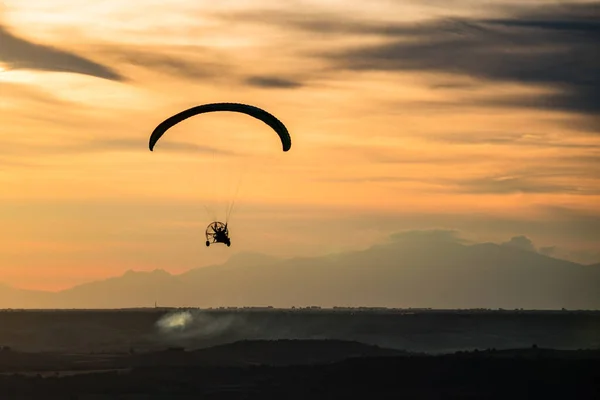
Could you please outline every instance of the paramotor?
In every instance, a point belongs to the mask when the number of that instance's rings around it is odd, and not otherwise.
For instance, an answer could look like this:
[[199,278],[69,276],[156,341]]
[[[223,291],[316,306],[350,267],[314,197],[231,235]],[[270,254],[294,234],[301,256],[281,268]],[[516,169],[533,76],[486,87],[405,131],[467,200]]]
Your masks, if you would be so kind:
[[208,247],[212,243],[224,243],[229,247],[231,244],[227,223],[223,223],[219,221],[215,221],[210,223],[206,229],[206,246]]
[[[245,114],[255,118],[265,123],[275,131],[279,138],[284,152],[290,151],[291,145],[291,137],[285,125],[273,115],[263,109],[250,105],[239,103],[210,103],[189,108],[174,115],[161,122],[154,130],[151,135],[149,141],[149,148],[152,152],[156,144],[166,131],[181,122],[191,117],[201,114],[212,112],[221,111],[236,112]],[[232,244],[229,236],[228,223],[229,215],[234,204],[228,209],[225,223],[218,221],[211,222],[206,229],[206,247],[213,243],[225,243],[228,247]]]

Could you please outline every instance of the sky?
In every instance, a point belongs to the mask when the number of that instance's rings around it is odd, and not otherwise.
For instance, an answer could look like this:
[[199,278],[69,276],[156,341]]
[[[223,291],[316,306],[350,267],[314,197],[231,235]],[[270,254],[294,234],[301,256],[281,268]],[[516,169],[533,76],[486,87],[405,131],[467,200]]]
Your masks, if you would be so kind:
[[[388,239],[395,232],[416,229],[456,229],[472,240],[503,242],[514,236],[525,236],[550,255],[582,263],[600,262],[600,55],[596,49],[600,35],[599,2],[471,0],[275,1],[121,0],[1,0],[0,23],[0,282],[22,288],[56,290],[134,270],[164,269],[172,273],[221,262],[237,251],[255,251],[281,256],[318,255],[366,247]],[[232,113],[216,113],[193,118],[168,131],[151,153],[147,141],[155,126],[168,116],[194,105],[213,102],[245,102],[269,110],[287,125],[293,141],[291,151],[283,153],[277,136],[258,120]],[[230,220],[232,247],[204,245],[204,228],[214,218],[223,219],[228,202],[236,200]]]

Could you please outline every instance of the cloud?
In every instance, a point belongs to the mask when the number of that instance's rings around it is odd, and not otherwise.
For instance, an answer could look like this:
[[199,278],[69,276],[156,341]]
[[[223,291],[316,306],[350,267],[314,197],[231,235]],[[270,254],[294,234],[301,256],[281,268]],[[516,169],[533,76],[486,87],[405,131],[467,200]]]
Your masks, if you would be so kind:
[[99,50],[99,54],[110,59],[115,64],[125,64],[165,74],[177,79],[181,78],[194,81],[210,79],[211,82],[219,81],[225,83],[230,83],[239,80],[242,84],[254,87],[270,89],[293,89],[305,86],[300,80],[266,75],[246,75],[243,70],[237,70],[223,60],[227,58],[224,53],[213,48],[194,46],[175,46],[167,52],[164,47],[150,46],[112,46],[102,46]]
[[528,209],[530,213],[536,217],[526,218],[515,216],[500,216],[484,212],[478,212],[460,213],[440,210],[426,213],[408,209],[402,212],[392,213],[374,213],[345,218],[351,223],[364,228],[380,228],[396,230],[400,227],[407,229],[423,228],[429,226],[448,226],[463,232],[470,232],[488,240],[489,236],[502,235],[500,236],[525,234],[529,237],[541,238],[546,242],[567,241],[594,244],[600,243],[600,210],[584,210],[540,204]]
[[426,152],[421,149],[418,151],[408,149],[394,149],[393,147],[373,146],[341,145],[334,145],[326,149],[331,153],[336,153],[351,154],[365,159],[371,163],[392,164],[441,164],[449,162],[453,162],[457,163],[464,162],[471,164],[481,161],[489,161],[489,156],[482,154],[475,154],[471,151],[466,159],[466,153],[452,152],[442,152],[430,150]]
[[245,83],[251,86],[266,88],[283,89],[287,89],[298,88],[304,85],[300,82],[288,79],[282,78],[263,76],[251,76],[245,79]]
[[[432,192],[505,195],[521,193],[532,194],[572,194],[580,196],[600,196],[600,169],[596,168],[600,161],[599,155],[595,154],[597,145],[562,141],[554,142],[527,138],[522,135],[507,135],[496,137],[490,137],[489,141],[494,144],[509,144],[522,138],[529,144],[524,146],[535,148],[535,143],[541,143],[540,150],[555,148],[565,151],[549,153],[545,151],[534,155],[526,149],[519,151],[515,149],[505,152],[492,152],[488,146],[481,149],[457,148],[453,151],[437,150],[433,147],[422,146],[417,149],[392,149],[379,146],[361,146],[339,145],[333,146],[327,151],[334,155],[339,153],[367,161],[372,165],[379,164],[398,169],[384,173],[367,173],[352,177],[339,175],[334,172],[318,177],[317,181],[344,183],[391,183],[414,182],[423,184],[422,192]],[[451,143],[480,144],[490,144],[484,139],[485,135],[449,135],[439,136],[440,141],[446,140]],[[410,175],[408,170],[402,166],[411,164],[427,166],[435,172],[427,174]],[[465,165],[466,169],[461,171],[460,167]]]
[[367,176],[365,177],[332,177],[314,179],[317,181],[324,182],[349,183],[385,183],[408,182],[422,182],[422,180],[414,177],[390,176]]
[[17,160],[11,157],[4,155],[0,155],[0,171],[11,171],[15,168],[21,168],[36,169],[45,165],[37,160],[33,161]]
[[[543,14],[534,17],[528,8],[503,18],[489,19],[440,19],[411,25],[407,24],[383,29],[388,40],[381,44],[366,45],[328,55],[338,67],[355,70],[412,70],[438,72],[446,72],[500,82],[517,82],[549,88],[548,94],[529,97],[515,96],[507,100],[497,100],[515,105],[572,111],[594,114],[600,110],[600,55],[597,51],[597,44],[600,39],[600,26],[598,9],[589,4],[571,4],[567,6],[539,6]],[[383,27],[373,31],[380,33]]]
[[[569,260],[583,264],[591,264],[600,260],[600,252],[587,249],[581,250],[565,249],[555,245],[541,247],[537,249],[533,241],[527,235],[516,235],[511,237],[508,241],[500,242],[501,246],[511,247],[552,257],[562,259]],[[461,237],[461,231],[453,229],[410,229],[391,234],[389,238],[393,241],[400,241],[416,243],[419,242],[430,243],[457,243],[466,245],[480,243],[480,240],[471,241]]]
[[505,145],[524,147],[552,148],[575,149],[584,149],[588,150],[595,149],[600,149],[600,144],[589,143],[579,143],[562,140],[559,141],[543,134],[512,133],[492,132],[472,132],[468,133],[434,134],[427,135],[428,140],[445,143],[464,145],[477,145],[482,144]]
[[[54,145],[34,144],[30,143],[26,144],[17,142],[9,143],[5,143],[0,151],[0,155],[5,154],[24,154],[32,156],[46,155],[44,156],[90,153],[119,152],[149,152],[147,137],[138,139],[96,139],[70,144]],[[222,155],[235,156],[240,154],[232,151],[209,146],[200,145],[184,142],[170,142],[160,143],[160,150],[158,144],[155,151],[185,153],[214,153]]]
[[125,79],[121,74],[109,67],[95,62],[73,53],[65,51],[52,47],[28,41],[12,34],[6,27],[0,24],[0,61],[8,65],[9,68],[20,69],[31,69],[47,71],[66,72],[88,75],[104,79],[116,81],[124,81]]
[[[560,259],[569,260],[583,264],[591,264],[600,260],[600,252],[587,249],[581,250],[566,249],[555,245],[541,247],[537,249],[533,241],[527,235],[516,235],[511,237],[508,241],[500,242],[500,246],[511,247]],[[465,245],[481,243],[479,240],[469,240],[462,238],[461,231],[454,229],[410,229],[391,234],[389,238],[393,241],[402,241],[412,243],[456,243]]]
[[[147,142],[145,137],[144,140],[124,139],[109,139],[95,140],[81,146],[79,148],[91,151],[131,151],[148,151]],[[214,153],[224,155],[238,155],[238,153],[232,151],[209,146],[201,145],[185,142],[171,142],[160,143],[160,151],[200,153]],[[159,145],[157,144],[156,150],[158,150]]]
[[166,53],[164,48],[158,48],[155,46],[116,46],[112,45],[100,47],[97,51],[102,55],[111,59],[117,64],[126,64],[164,73],[176,78],[181,78],[193,80],[211,78],[222,76],[229,71],[228,65],[219,60],[219,55],[215,53],[212,49],[202,48],[195,46],[181,48],[175,47],[176,50]]
[[[582,3],[563,4],[527,4],[518,7],[501,5],[488,8],[501,17],[475,18],[441,18],[410,22],[389,22],[361,19],[328,13],[303,13],[284,11],[251,12],[229,17],[240,21],[256,19],[256,15],[269,16],[266,20],[286,30],[293,29],[333,39],[354,37],[364,39],[373,38],[369,44],[356,45],[340,50],[331,48],[312,52],[315,57],[330,61],[335,69],[358,71],[413,71],[451,74],[457,77],[470,77],[481,81],[525,84],[545,91],[531,95],[515,94],[499,98],[498,93],[490,92],[485,99],[478,99],[479,104],[493,106],[514,106],[575,112],[593,118],[593,131],[600,131],[597,115],[600,110],[600,56],[596,45],[600,40],[600,11],[595,3]],[[452,81],[445,85],[456,86]],[[475,87],[470,82],[468,88]]]
[[[438,177],[424,177],[397,175],[371,175],[359,177],[325,177],[315,180],[323,182],[358,184],[376,183],[381,184],[390,183],[418,183],[429,186],[420,188],[423,191],[432,192],[453,192],[473,194],[489,194],[504,195],[521,193],[534,194],[573,194],[583,196],[600,196],[600,171],[585,163],[573,166],[561,164],[555,166],[551,160],[530,167],[507,173],[503,175],[495,175],[476,178],[461,178],[453,179]],[[578,184],[573,183],[573,179],[586,179]],[[570,179],[570,183],[563,183],[566,179]],[[565,158],[559,158],[559,162],[563,162]]]
[[92,127],[106,126],[109,122],[104,115],[100,114],[95,106],[59,97],[64,93],[60,91],[52,91],[37,85],[4,81],[0,83],[1,87],[0,91],[4,101],[3,128],[6,139],[0,148],[1,154],[17,144],[8,139],[18,139],[26,134],[27,128],[33,124],[39,123],[43,124],[44,137],[39,140],[47,140],[65,132],[65,127],[87,131]]
[[519,236],[514,236],[508,241],[500,243],[503,246],[514,247],[526,251],[538,253],[550,257],[573,261],[585,265],[600,261],[600,251],[587,249],[580,250],[563,248],[557,245],[543,246],[537,249],[532,240],[528,237],[524,235],[517,235]]
[[459,180],[446,182],[452,186],[455,186],[459,192],[472,193],[500,194],[523,193],[568,193],[582,195],[600,195],[600,188],[586,187],[569,184],[562,184],[546,182],[529,178],[514,176],[493,176],[481,178]]
[[[600,171],[595,166],[594,161],[589,160],[584,156],[575,156],[571,157],[551,157],[547,159],[542,158],[540,162],[527,167],[515,170],[508,176],[515,176],[526,177],[531,180],[545,178],[556,178],[583,179],[600,180]],[[587,192],[589,195],[597,190],[592,187],[586,189],[581,187],[575,186],[580,193]]]
[[531,240],[527,237],[523,235],[519,235],[521,236],[516,236],[512,237],[509,241],[501,243],[501,245],[510,247],[514,247],[523,250],[533,252],[537,252],[537,251]]

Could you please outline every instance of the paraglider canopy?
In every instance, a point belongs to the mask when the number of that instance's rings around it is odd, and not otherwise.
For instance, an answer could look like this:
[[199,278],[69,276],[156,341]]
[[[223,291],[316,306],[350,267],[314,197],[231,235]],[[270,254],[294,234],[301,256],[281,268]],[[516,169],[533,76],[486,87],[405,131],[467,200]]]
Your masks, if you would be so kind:
[[152,133],[149,142],[149,148],[152,152],[156,143],[167,130],[186,119],[196,115],[211,112],[222,111],[237,112],[246,114],[264,122],[274,130],[280,138],[284,152],[287,152],[291,147],[291,139],[288,131],[284,124],[273,115],[263,109],[250,105],[238,103],[211,103],[193,107],[183,111],[170,117],[158,125]]

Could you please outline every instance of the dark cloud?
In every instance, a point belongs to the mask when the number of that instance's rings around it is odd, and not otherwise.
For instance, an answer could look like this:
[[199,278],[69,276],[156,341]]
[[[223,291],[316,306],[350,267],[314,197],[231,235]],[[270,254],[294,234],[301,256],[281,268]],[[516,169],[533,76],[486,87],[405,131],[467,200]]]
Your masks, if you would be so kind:
[[[528,11],[496,19],[472,19],[436,20],[410,25],[401,25],[385,29],[389,40],[382,44],[367,45],[327,55],[338,67],[355,70],[411,70],[454,73],[493,81],[518,82],[548,88],[548,94],[525,97],[519,96],[498,100],[497,104],[504,104],[573,111],[594,114],[600,111],[600,56],[596,46],[600,39],[600,13],[597,7],[586,4],[571,4],[563,7],[543,5],[543,14],[535,17]],[[381,33],[381,29],[376,29],[373,33]]]
[[287,89],[298,88],[304,85],[298,81],[282,78],[263,76],[252,76],[245,79],[245,83],[251,86],[266,88],[283,89]]
[[70,52],[65,51],[52,47],[32,42],[18,37],[10,32],[7,28],[0,24],[0,60],[11,68],[18,69],[30,69],[61,72],[69,72],[93,76],[100,78],[116,81],[123,81],[126,79],[112,68],[95,62]]
[[[478,99],[479,105],[530,107],[575,112],[591,117],[592,130],[597,133],[600,129],[600,119],[596,118],[600,108],[600,57],[597,47],[600,40],[600,8],[597,3],[581,3],[561,4],[523,4],[519,6],[505,5],[490,7],[490,12],[501,16],[494,18],[440,18],[412,23],[371,21],[339,15],[313,12],[301,13],[275,11],[243,13],[228,17],[240,21],[269,21],[287,30],[291,28],[322,37],[381,37],[386,40],[342,50],[319,51],[316,55],[331,61],[335,69],[390,71],[420,71],[446,73],[488,81],[521,83],[546,89],[547,93],[531,95],[516,94],[499,98],[497,93],[490,93],[483,99]],[[440,86],[446,88],[471,88],[475,85],[449,82]]]

